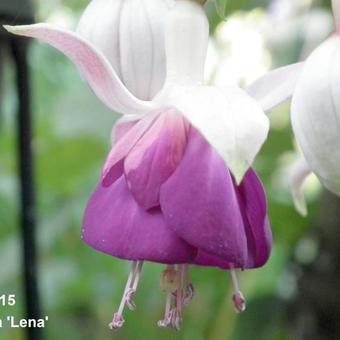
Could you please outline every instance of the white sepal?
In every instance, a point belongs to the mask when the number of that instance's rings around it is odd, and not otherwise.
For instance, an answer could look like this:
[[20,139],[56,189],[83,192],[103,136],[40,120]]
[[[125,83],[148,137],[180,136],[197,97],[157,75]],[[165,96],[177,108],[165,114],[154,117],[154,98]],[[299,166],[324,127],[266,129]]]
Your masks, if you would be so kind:
[[4,26],[6,30],[14,34],[36,38],[54,47],[63,53],[73,61],[85,78],[96,95],[101,100],[112,110],[122,114],[145,114],[157,108],[154,102],[150,102],[142,101],[133,96],[129,91],[122,83],[111,65],[103,54],[97,48],[74,32],[66,30],[47,24],[35,24],[24,26]]
[[157,100],[164,105],[176,107],[188,120],[206,139],[216,150],[224,160],[236,179],[237,183],[240,183],[256,156],[267,137],[269,126],[269,122],[260,105],[245,92],[237,87],[231,87],[220,89],[208,86],[188,86],[175,84],[168,86]]
[[109,61],[126,87],[139,99],[150,100],[161,88],[165,80],[165,66],[166,62],[164,40],[164,19],[170,7],[174,6],[174,0],[92,0],[86,9],[78,25],[78,33],[102,51]]
[[292,123],[295,135],[307,162],[311,169],[318,177],[321,182],[331,191],[336,194],[340,195],[340,36],[334,36],[318,47],[306,61],[292,100]]
[[299,77],[301,73],[303,66],[303,62],[298,63],[276,69],[268,73],[251,84],[246,90],[248,93],[250,95],[260,103],[264,111],[269,111],[285,101],[292,97],[294,91]]

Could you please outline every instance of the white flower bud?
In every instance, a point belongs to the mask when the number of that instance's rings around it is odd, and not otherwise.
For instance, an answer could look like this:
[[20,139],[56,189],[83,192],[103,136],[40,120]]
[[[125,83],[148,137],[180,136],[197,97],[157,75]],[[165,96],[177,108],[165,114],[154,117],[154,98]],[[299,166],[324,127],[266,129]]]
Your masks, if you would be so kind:
[[322,183],[331,191],[336,194],[340,195],[340,35],[335,35],[316,49],[307,60],[304,67],[293,97],[292,106],[292,123],[295,135],[300,145],[305,158],[312,171],[316,174]]
[[165,58],[164,35],[164,19],[169,8],[173,6],[175,0],[92,0],[83,14],[78,27],[78,33],[98,48],[106,57],[112,65],[125,86],[139,99],[148,100],[152,99],[161,88],[165,79]]

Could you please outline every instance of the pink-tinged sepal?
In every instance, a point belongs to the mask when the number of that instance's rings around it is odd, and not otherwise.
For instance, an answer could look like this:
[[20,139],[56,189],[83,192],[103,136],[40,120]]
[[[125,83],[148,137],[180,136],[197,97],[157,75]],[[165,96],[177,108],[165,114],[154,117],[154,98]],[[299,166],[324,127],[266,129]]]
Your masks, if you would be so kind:
[[79,35],[73,32],[47,24],[42,23],[33,25],[21,26],[3,26],[10,32],[19,35],[36,38],[52,46],[60,51],[68,57],[77,67],[83,75],[98,98],[112,110],[122,114],[145,114],[159,106],[155,103],[140,100],[133,96],[121,81],[113,68],[102,52],[89,42],[84,39]]
[[129,117],[131,116],[124,116],[117,120],[112,129],[111,134],[111,143],[113,147],[120,139],[124,137],[124,135],[140,120],[138,119],[136,120],[132,118]]

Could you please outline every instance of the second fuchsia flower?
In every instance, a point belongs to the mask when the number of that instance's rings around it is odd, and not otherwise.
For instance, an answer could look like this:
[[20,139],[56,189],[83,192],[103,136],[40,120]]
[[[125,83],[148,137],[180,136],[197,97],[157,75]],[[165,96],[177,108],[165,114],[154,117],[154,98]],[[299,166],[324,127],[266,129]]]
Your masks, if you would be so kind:
[[[193,288],[189,276],[188,265],[215,266],[230,271],[235,292],[233,298],[236,310],[241,313],[245,308],[245,300],[237,284],[236,269],[256,268],[265,264],[271,254],[272,238],[264,189],[251,165],[267,136],[270,122],[264,113],[289,97],[293,90],[301,65],[294,65],[275,71],[252,85],[247,92],[235,87],[221,89],[203,85],[203,73],[209,35],[209,26],[203,8],[194,1],[178,0],[169,12],[162,1],[165,25],[165,50],[160,36],[158,49],[166,54],[166,79],[161,89],[162,79],[157,79],[159,93],[128,89],[132,84],[115,71],[122,59],[111,60],[112,50],[104,52],[101,43],[96,46],[96,39],[89,39],[80,35],[44,24],[6,28],[13,33],[39,38],[60,50],[74,61],[98,97],[113,110],[124,114],[125,118],[117,124],[114,135],[114,144],[105,164],[102,178],[87,207],[84,220],[83,238],[86,243],[100,251],[132,262],[132,267],[120,306],[109,327],[118,328],[124,324],[123,310],[126,306],[135,309],[134,300],[144,261],[163,263],[167,265],[162,277],[162,287],[167,296],[164,319],[159,322],[159,326],[179,329],[182,321],[182,307],[189,303],[193,295]],[[144,57],[140,43],[137,48]]]
[[335,24],[335,32],[324,42],[313,51],[306,61],[298,81],[292,101],[291,112],[292,124],[294,133],[303,155],[294,165],[291,170],[291,185],[296,208],[303,215],[307,215],[307,209],[303,193],[303,185],[306,178],[313,172],[327,189],[340,197],[340,64],[339,60],[340,52],[340,0],[332,0],[333,13]]

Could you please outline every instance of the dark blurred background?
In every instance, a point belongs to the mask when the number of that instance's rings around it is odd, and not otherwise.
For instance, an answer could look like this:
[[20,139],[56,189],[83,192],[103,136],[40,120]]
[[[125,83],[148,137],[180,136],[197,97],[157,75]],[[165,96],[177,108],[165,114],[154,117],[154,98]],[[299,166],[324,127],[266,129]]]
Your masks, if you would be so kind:
[[[298,153],[289,122],[289,105],[284,105],[270,113],[272,127],[269,139],[256,162],[256,168],[264,182],[268,195],[275,242],[272,256],[268,264],[262,269],[240,273],[241,286],[248,301],[248,310],[239,317],[232,309],[230,279],[228,273],[215,269],[193,268],[192,274],[197,293],[192,305],[185,310],[183,330],[179,333],[158,329],[156,323],[163,315],[164,296],[159,289],[159,280],[162,266],[147,263],[137,297],[138,311],[126,313],[126,325],[120,333],[112,333],[106,327],[119,303],[129,268],[128,264],[94,251],[80,241],[81,220],[85,206],[99,178],[102,165],[109,148],[110,130],[118,116],[107,110],[92,94],[72,64],[60,54],[45,45],[33,43],[29,52],[29,64],[32,74],[33,113],[34,121],[32,142],[35,160],[35,182],[37,194],[37,225],[39,273],[38,278],[43,314],[50,317],[44,334],[46,340],[73,339],[182,339],[186,340],[311,339],[340,339],[340,200],[323,190],[315,177],[310,178],[306,184],[306,191],[309,213],[306,218],[299,216],[294,209],[288,186],[288,170]],[[295,0],[247,0],[219,2],[226,9],[217,14],[212,3],[207,7],[211,23],[211,41],[208,54],[206,79],[209,83],[221,85],[235,84],[246,85],[272,68],[302,60],[333,31],[333,24],[329,1]],[[18,318],[24,316],[25,307],[22,289],[19,199],[17,113],[18,104],[15,71],[11,50],[0,38],[0,294],[16,294],[18,302],[15,307],[0,307],[0,320],[11,314]],[[35,2],[37,21],[47,21],[73,29],[88,1],[82,0],[41,0]],[[25,339],[25,330],[4,328],[0,332],[0,339]],[[18,18],[30,18],[21,5],[9,23],[15,23]],[[5,0],[1,0],[0,11],[5,12]],[[1,22],[10,20],[0,14]]]

